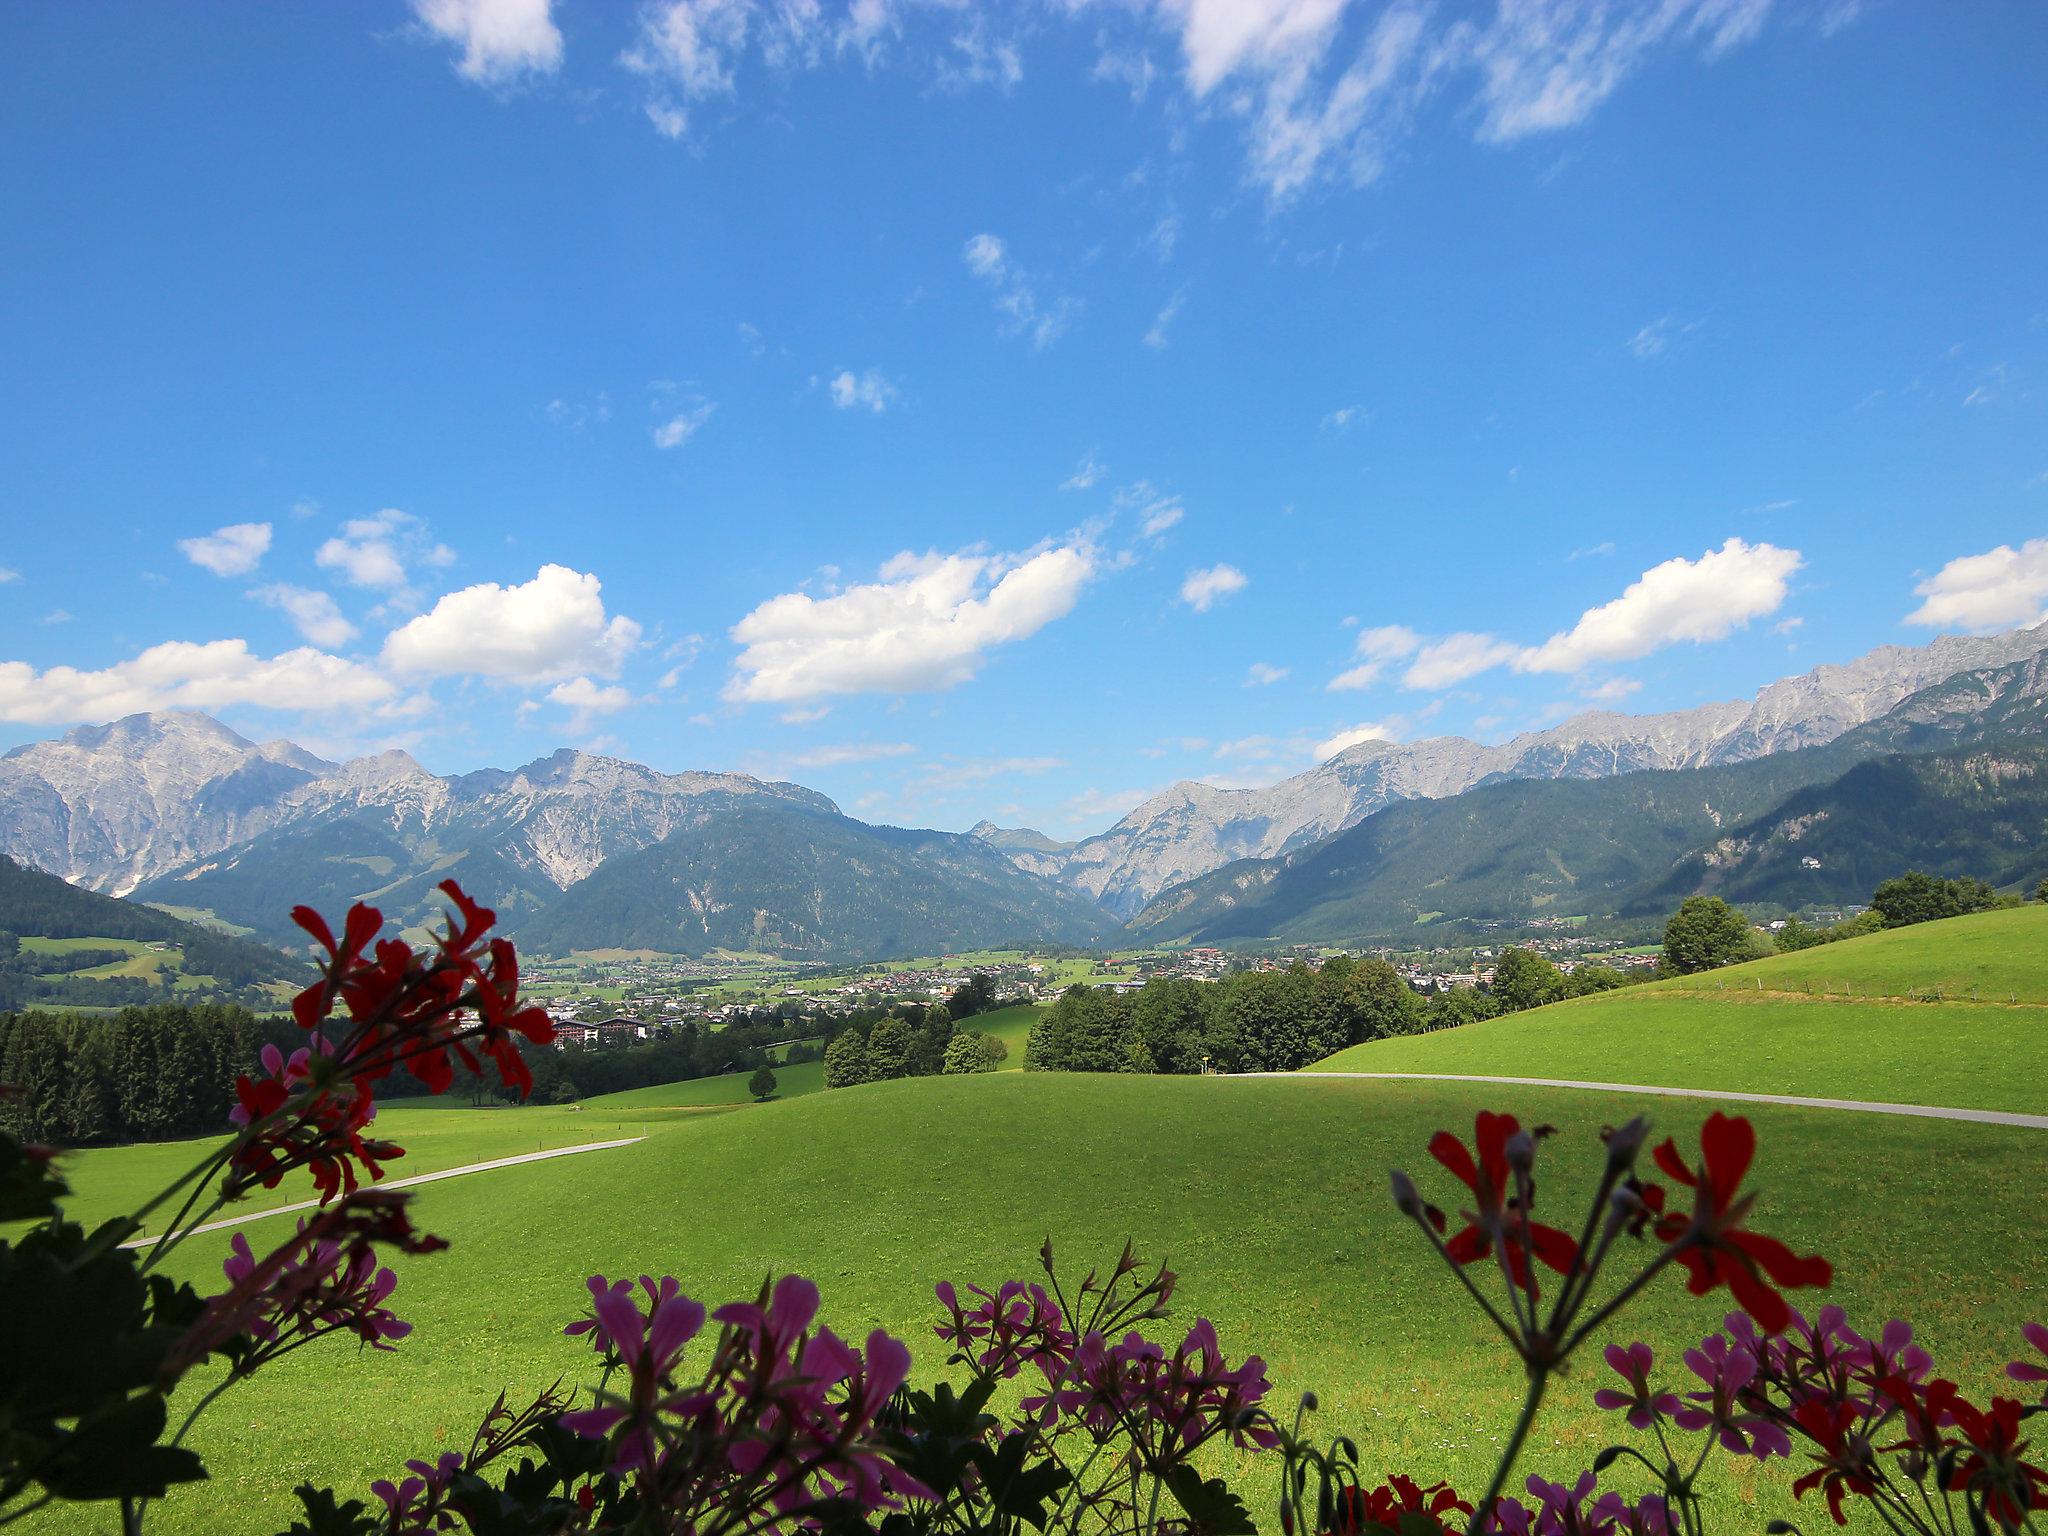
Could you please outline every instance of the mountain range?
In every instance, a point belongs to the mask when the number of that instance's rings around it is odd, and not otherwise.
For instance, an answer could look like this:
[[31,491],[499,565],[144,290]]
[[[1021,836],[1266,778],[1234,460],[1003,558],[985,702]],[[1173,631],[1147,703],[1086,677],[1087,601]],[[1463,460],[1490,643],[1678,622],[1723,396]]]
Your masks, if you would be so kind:
[[1414,800],[1385,808],[1340,833],[1278,858],[1239,861],[1166,890],[1128,925],[1145,940],[1314,942],[1344,936],[1391,935],[1446,918],[1517,924],[1540,918],[1591,915],[1662,916],[1695,891],[1791,907],[1865,900],[1876,883],[1915,864],[2010,883],[2048,873],[2047,823],[2036,808],[2048,754],[2048,653],[2006,666],[1973,670],[1908,696],[1887,713],[1822,745],[1732,764],[1635,772],[1599,780],[1502,781],[1442,800]]
[[[453,874],[498,906],[523,941],[538,947],[758,951],[824,956],[926,953],[1020,939],[1099,943],[1125,923],[1147,938],[1392,932],[1443,913],[1511,919],[1664,901],[1688,882],[1753,893],[1784,884],[1785,823],[1769,821],[1800,791],[1822,796],[1829,827],[1857,826],[1858,787],[1876,789],[1872,760],[2039,734],[2048,696],[2048,626],[1878,651],[1768,686],[1753,700],[1640,717],[1599,710],[1492,747],[1455,737],[1362,744],[1263,790],[1181,783],[1151,798],[1105,832],[1073,843],[985,822],[965,834],[868,826],[808,788],[729,773],[664,773],[619,759],[565,750],[516,769],[437,776],[400,751],[334,764],[283,740],[258,745],[202,714],[135,715],[0,756],[0,853],[92,890],[212,916],[280,942],[296,939],[284,916],[300,900],[328,908],[365,898],[412,922],[434,910],[433,886]],[[1798,888],[1852,896],[1796,861]],[[1995,792],[1998,776],[1979,759],[1974,782]]]
[[1444,797],[1505,780],[1599,779],[1632,772],[1718,766],[1824,744],[1892,709],[1908,696],[1961,672],[2023,660],[2048,647],[2048,624],[1986,637],[1942,637],[1923,647],[1885,646],[1846,664],[1828,664],[1764,688],[1753,700],[1712,703],[1684,711],[1636,716],[1610,711],[1584,712],[1554,727],[1490,746],[1454,736],[1400,743],[1367,740],[1307,771],[1263,788],[1223,788],[1184,780],[1151,797],[1103,833],[1065,845],[1026,830],[976,829],[1026,870],[1073,885],[1128,919],[1166,888],[1238,860],[1277,857],[1311,845],[1401,800]]

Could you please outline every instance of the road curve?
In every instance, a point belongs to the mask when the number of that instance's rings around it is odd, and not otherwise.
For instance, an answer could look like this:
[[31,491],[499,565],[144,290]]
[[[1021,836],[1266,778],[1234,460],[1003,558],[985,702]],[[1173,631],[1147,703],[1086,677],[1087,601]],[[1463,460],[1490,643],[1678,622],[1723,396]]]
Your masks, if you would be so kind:
[[2048,1129],[2048,1115],[1845,1099],[1636,1084],[1531,1077],[1436,1073],[1306,1071],[1238,1074],[1247,1077],[1274,1078],[1356,1079],[1465,1082],[1495,1085],[1541,1087],[1744,1102],[1973,1122],[2034,1129]]
[[[382,1189],[404,1188],[507,1167],[631,1145],[643,1139],[638,1136],[516,1155],[397,1179],[379,1181],[374,1187]],[[190,1230],[200,1233],[233,1227],[268,1217],[316,1208],[321,1203],[314,1199],[272,1207],[206,1223]],[[159,1235],[134,1238],[122,1245],[125,1249],[147,1246],[159,1240]]]

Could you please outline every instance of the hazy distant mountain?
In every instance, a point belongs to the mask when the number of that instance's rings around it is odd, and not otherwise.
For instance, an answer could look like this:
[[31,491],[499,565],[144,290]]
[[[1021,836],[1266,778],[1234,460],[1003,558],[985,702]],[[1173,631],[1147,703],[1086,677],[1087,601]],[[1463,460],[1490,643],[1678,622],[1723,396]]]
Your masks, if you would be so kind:
[[969,830],[967,836],[985,843],[1004,854],[1018,867],[1043,878],[1057,878],[1075,844],[1056,840],[1032,829],[1004,829],[985,819]]
[[263,830],[293,792],[336,767],[283,740],[257,746],[206,715],[168,712],[130,716],[108,725],[78,728],[56,741],[21,746],[0,758],[0,852],[91,889],[122,895],[160,872]]
[[1908,696],[1968,669],[1994,667],[2035,655],[2048,645],[2048,623],[2033,629],[1986,637],[1943,637],[1924,647],[1885,646],[1847,664],[1829,664],[1764,688],[1751,702],[1726,702],[1644,717],[1597,710],[1493,747],[1448,736],[1403,744],[1363,742],[1313,769],[1262,789],[1226,789],[1184,780],[1143,803],[1111,828],[1058,853],[998,843],[1022,867],[1063,879],[1127,918],[1168,887],[1241,859],[1271,858],[1311,845],[1397,801],[1446,796],[1503,780],[1603,778],[1631,772],[1735,763],[1832,741],[1850,729],[1884,714]]
[[[1145,939],[1325,941],[1412,932],[1420,925],[1465,919],[1523,922],[1535,917],[1660,913],[1698,889],[1785,905],[1862,899],[1878,880],[1918,861],[2003,881],[2048,871],[2039,810],[2043,734],[2048,734],[2048,654],[1959,675],[1909,696],[1887,714],[1818,746],[1735,763],[1633,773],[1595,780],[1503,780],[1447,798],[1398,802],[1327,838],[1278,858],[1238,861],[1162,892],[1130,925]],[[2011,804],[2001,804],[2000,782],[2011,783]]]
[[806,810],[757,798],[706,818],[653,846],[612,859],[516,930],[522,942],[550,952],[616,947],[694,954],[720,950],[847,958],[916,955],[1034,940],[1090,945],[1108,940],[1118,926],[1100,907],[1070,889],[1026,875],[982,840],[970,835],[870,826],[826,810]]

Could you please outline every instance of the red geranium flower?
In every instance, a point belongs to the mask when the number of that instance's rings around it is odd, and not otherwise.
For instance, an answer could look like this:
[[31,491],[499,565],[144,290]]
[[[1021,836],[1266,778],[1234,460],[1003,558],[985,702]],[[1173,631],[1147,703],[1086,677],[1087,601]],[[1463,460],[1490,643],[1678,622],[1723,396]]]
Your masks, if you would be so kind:
[[1819,1256],[1798,1257],[1780,1241],[1741,1228],[1755,1197],[1739,1187],[1753,1159],[1757,1137],[1749,1120],[1715,1112],[1701,1132],[1702,1167],[1695,1175],[1669,1138],[1656,1149],[1655,1160],[1665,1175],[1694,1190],[1695,1202],[1691,1218],[1673,1212],[1662,1217],[1656,1232],[1661,1240],[1684,1243],[1676,1258],[1690,1271],[1689,1291],[1704,1296],[1725,1282],[1738,1302],[1769,1335],[1781,1332],[1790,1321],[1791,1309],[1772,1284],[1788,1289],[1829,1286],[1832,1278],[1831,1264]]
[[2048,1508],[2048,1473],[2021,1458],[2029,1443],[2018,1437],[2024,1407],[2015,1399],[1995,1398],[1988,1413],[1960,1400],[1952,1406],[1953,1419],[1967,1443],[1968,1452],[1951,1473],[1948,1485],[1951,1491],[1971,1491],[1981,1498],[1985,1512],[2008,1531],[2020,1529],[2031,1509]]
[[[1577,1242],[1560,1229],[1533,1222],[1514,1192],[1514,1177],[1507,1154],[1508,1143],[1521,1129],[1514,1116],[1481,1111],[1474,1122],[1477,1159],[1453,1133],[1440,1130],[1429,1143],[1429,1154],[1470,1189],[1478,1209],[1465,1213],[1468,1225],[1444,1244],[1451,1261],[1461,1265],[1488,1257],[1497,1241],[1515,1285],[1533,1289],[1528,1254],[1558,1274],[1568,1274],[1578,1258]],[[1441,1212],[1429,1212],[1441,1230]]]
[[1801,1404],[1794,1415],[1800,1427],[1824,1452],[1812,1457],[1818,1467],[1795,1481],[1793,1490],[1796,1499],[1817,1486],[1823,1488],[1832,1519],[1839,1526],[1847,1523],[1842,1507],[1847,1493],[1868,1496],[1875,1491],[1874,1467],[1869,1444],[1853,1432],[1861,1417],[1853,1404],[1831,1404],[1815,1397]]

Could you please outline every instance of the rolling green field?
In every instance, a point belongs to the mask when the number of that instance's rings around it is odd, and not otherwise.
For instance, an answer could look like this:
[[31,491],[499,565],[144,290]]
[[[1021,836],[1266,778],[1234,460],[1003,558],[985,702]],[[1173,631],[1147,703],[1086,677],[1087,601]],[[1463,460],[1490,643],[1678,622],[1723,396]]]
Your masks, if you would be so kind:
[[[1324,1427],[1365,1436],[1367,1465],[1478,1479],[1518,1400],[1514,1369],[1386,1201],[1385,1168],[1398,1162],[1423,1175],[1428,1134],[1487,1104],[1561,1126],[1544,1194],[1567,1209],[1597,1167],[1597,1128],[1631,1107],[1560,1090],[1486,1090],[1471,1085],[1002,1074],[873,1085],[723,1114],[661,1119],[638,1145],[426,1186],[418,1198],[422,1223],[453,1240],[450,1252],[400,1262],[399,1312],[419,1326],[396,1357],[312,1350],[227,1396],[197,1437],[217,1480],[163,1507],[159,1530],[259,1531],[304,1476],[361,1484],[408,1458],[462,1443],[495,1390],[588,1376],[588,1351],[558,1332],[579,1311],[585,1275],[671,1272],[709,1301],[748,1293],[768,1271],[800,1269],[823,1286],[827,1321],[844,1335],[883,1325],[904,1336],[927,1371],[943,1357],[929,1333],[932,1281],[1024,1275],[1048,1232],[1076,1266],[1109,1257],[1127,1235],[1180,1272],[1179,1317],[1213,1316],[1229,1348],[1262,1352],[1284,1401],[1311,1386],[1322,1396]],[[1760,1227],[1837,1261],[1836,1298],[1859,1320],[1909,1314],[1949,1370],[1980,1380],[2011,1356],[2019,1325],[2048,1309],[2035,1281],[2031,1199],[2048,1147],[2038,1132],[1774,1108],[1753,1113],[1762,1133]],[[1533,1466],[1555,1473],[1584,1463],[1613,1427],[1588,1405],[1597,1364],[1563,1387],[1535,1442]],[[1652,1291],[1629,1329],[1668,1349],[1695,1339],[1722,1315],[1724,1300],[1691,1301],[1676,1281]],[[1751,1530],[1785,1508],[1781,1479],[1743,1476],[1719,1488],[1720,1516]],[[221,1233],[193,1240],[174,1267],[208,1281],[226,1244]],[[1684,1136],[1705,1107],[1646,1105]]]
[[1867,1000],[1888,985],[1904,988],[1908,977],[1944,977],[1948,997],[1967,990],[1966,976],[2024,997],[2048,997],[2048,913],[2020,909],[1915,926],[1694,976],[1602,994],[1449,1030],[1358,1045],[1316,1064],[1320,1070],[1461,1073],[1579,1079],[2045,1113],[2048,1103],[2048,1007],[2027,1004]]
[[1928,997],[1936,992],[1944,999],[2048,1003],[2048,906],[2031,905],[1906,927],[1771,957],[1742,966],[1651,984],[1658,989],[1711,992],[1761,985],[1764,991],[1902,998]]
[[[357,1492],[407,1459],[462,1445],[495,1392],[590,1380],[588,1349],[559,1333],[581,1310],[585,1276],[672,1273],[707,1303],[749,1294],[769,1272],[803,1271],[823,1287],[826,1322],[846,1337],[882,1325],[910,1342],[922,1377],[944,1360],[932,1333],[932,1282],[1028,1277],[1046,1235],[1076,1270],[1110,1258],[1127,1236],[1180,1273],[1176,1321],[1213,1317],[1231,1354],[1262,1353],[1282,1409],[1313,1387],[1322,1431],[1357,1436],[1368,1475],[1401,1470],[1478,1484],[1520,1401],[1515,1366],[1387,1200],[1386,1169],[1405,1165],[1442,1204],[1455,1202],[1423,1150],[1430,1135],[1490,1106],[1562,1128],[1545,1152],[1544,1205],[1571,1220],[1599,1165],[1597,1131],[1639,1108],[1688,1143],[1709,1104],[1453,1082],[994,1074],[891,1082],[827,1094],[815,1062],[784,1070],[777,1100],[749,1105],[739,1076],[616,1094],[573,1108],[394,1107],[379,1128],[412,1148],[396,1175],[583,1141],[639,1136],[637,1144],[434,1183],[417,1191],[419,1224],[452,1240],[449,1252],[400,1261],[396,1310],[418,1327],[395,1356],[312,1349],[228,1394],[194,1437],[215,1478],[154,1511],[152,1529],[223,1536],[273,1529],[289,1515],[288,1489],[307,1477]],[[2048,1006],[1831,1000],[1790,989],[1777,960],[1719,974],[1731,987],[1661,984],[1346,1053],[1334,1063],[1388,1071],[1467,1071],[2039,1109]],[[2048,1132],[1987,1125],[1751,1105],[1761,1135],[1756,1227],[1836,1262],[1835,1300],[1861,1325],[1903,1314],[1966,1391],[1989,1385],[2017,1350],[2020,1324],[2048,1316],[2032,1210],[2048,1157]],[[2021,929],[1984,942],[1959,922],[1829,947],[1825,959],[1887,975],[1919,954],[1980,952],[1983,973],[2048,969],[2038,944],[2001,958]],[[1556,1477],[1583,1467],[1619,1426],[1590,1403],[1602,1367],[1592,1355],[1554,1394],[1524,1465]],[[84,1153],[67,1161],[80,1215],[107,1214],[195,1156],[192,1143]],[[1692,1300],[1675,1278],[1649,1292],[1616,1333],[1648,1339],[1669,1364],[1726,1312],[1726,1297]],[[1709,1500],[1716,1525],[1742,1531],[1794,1513],[1786,1474],[1722,1462]],[[214,1286],[228,1233],[191,1239],[170,1268]],[[1238,1457],[1255,1512],[1272,1529],[1271,1469]],[[1034,1011],[1012,1008],[978,1021],[1011,1041],[1015,1068]],[[38,1532],[76,1529],[53,1517],[24,1523]]]

